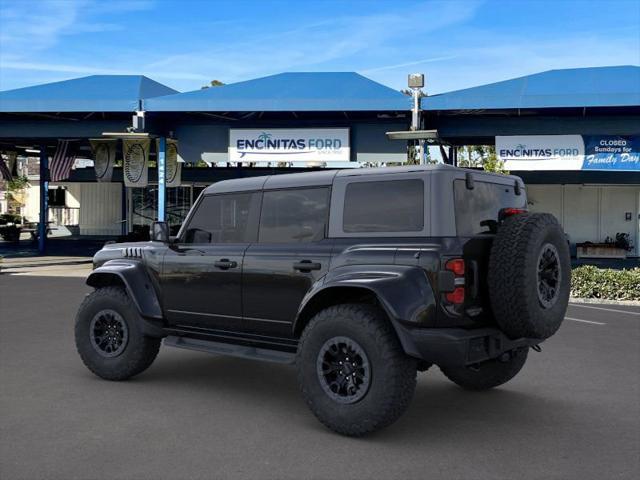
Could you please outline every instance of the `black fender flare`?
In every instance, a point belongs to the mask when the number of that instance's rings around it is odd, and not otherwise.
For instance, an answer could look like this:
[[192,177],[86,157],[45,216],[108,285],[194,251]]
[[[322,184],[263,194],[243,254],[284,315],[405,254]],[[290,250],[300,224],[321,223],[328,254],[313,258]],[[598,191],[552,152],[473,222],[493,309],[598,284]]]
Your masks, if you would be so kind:
[[321,282],[316,282],[302,300],[293,327],[294,335],[300,334],[309,316],[304,313],[314,306],[314,300],[330,294],[338,289],[355,288],[368,291],[375,296],[389,318],[406,352],[414,351],[413,344],[406,334],[407,326],[426,326],[435,321],[437,309],[435,294],[425,271],[421,267],[394,265],[358,265],[341,267],[329,272]]
[[145,266],[141,262],[136,260],[114,259],[107,262],[92,271],[86,280],[86,284],[95,288],[99,288],[107,285],[122,284],[133,301],[141,317],[143,330],[145,334],[152,336],[167,336],[160,325],[163,318],[162,310],[159,299]]

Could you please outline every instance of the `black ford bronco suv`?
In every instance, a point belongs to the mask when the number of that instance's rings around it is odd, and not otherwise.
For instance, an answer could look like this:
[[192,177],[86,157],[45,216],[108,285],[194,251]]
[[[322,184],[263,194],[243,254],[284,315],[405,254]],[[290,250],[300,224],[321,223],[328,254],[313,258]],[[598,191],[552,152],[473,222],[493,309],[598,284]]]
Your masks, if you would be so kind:
[[506,383],[522,369],[530,350],[555,333],[564,318],[569,296],[570,260],[565,235],[553,215],[528,213],[525,189],[520,178],[439,166],[327,171],[238,179],[215,183],[202,192],[175,238],[169,238],[165,223],[154,223],[151,242],[108,244],[94,256],[95,268],[86,281],[96,290],[85,298],[76,317],[75,341],[82,360],[93,373],[108,380],[123,380],[143,372],[153,363],[161,344],[200,351],[295,364],[302,393],[311,410],[323,424],[341,434],[357,436],[382,428],[397,420],[410,404],[416,385],[416,373],[436,364],[448,378],[465,389],[488,389]]

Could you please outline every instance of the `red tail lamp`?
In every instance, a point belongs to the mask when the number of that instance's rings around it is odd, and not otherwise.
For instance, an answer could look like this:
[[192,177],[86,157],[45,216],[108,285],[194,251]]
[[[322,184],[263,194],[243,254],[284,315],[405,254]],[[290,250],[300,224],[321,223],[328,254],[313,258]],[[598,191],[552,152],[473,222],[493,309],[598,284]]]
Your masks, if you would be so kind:
[[465,295],[465,291],[464,287],[456,287],[454,291],[452,292],[446,293],[446,300],[454,304],[460,304],[464,303]]
[[519,214],[528,213],[528,209],[518,208],[504,208],[500,210],[499,215],[499,219],[502,220],[508,217]]
[[457,276],[463,276],[465,273],[465,263],[463,259],[452,259],[447,261],[445,265],[446,269],[453,272]]

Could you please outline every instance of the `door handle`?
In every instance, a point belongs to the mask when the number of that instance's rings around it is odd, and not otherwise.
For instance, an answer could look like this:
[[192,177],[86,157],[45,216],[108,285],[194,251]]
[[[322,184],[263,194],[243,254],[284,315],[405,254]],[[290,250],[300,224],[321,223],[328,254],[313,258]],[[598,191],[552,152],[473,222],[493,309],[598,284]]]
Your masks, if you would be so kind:
[[217,268],[223,269],[224,270],[237,267],[237,262],[235,261],[231,261],[227,259],[221,259],[214,262],[214,266]]
[[303,260],[299,262],[295,262],[293,265],[293,268],[302,272],[308,272],[314,270],[320,270],[321,268],[321,263],[313,262],[309,260]]

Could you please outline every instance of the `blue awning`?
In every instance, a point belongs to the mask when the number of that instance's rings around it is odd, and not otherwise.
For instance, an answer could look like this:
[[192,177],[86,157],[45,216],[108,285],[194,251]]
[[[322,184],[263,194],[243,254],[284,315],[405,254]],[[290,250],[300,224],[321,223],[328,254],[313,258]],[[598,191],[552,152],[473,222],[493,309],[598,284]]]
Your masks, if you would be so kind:
[[80,78],[11,90],[0,92],[0,112],[23,113],[56,112],[132,112],[139,109],[140,100],[157,96],[175,94],[177,91],[144,76],[138,75],[95,75]]
[[640,106],[640,66],[612,66],[555,70],[466,89],[426,97],[421,100],[422,108],[427,111],[452,110],[523,109],[592,107]]
[[284,73],[222,86],[150,99],[144,102],[145,110],[152,112],[204,112],[305,111],[405,111],[411,108],[410,98],[398,91],[373,81],[354,72],[304,72],[302,73]]

